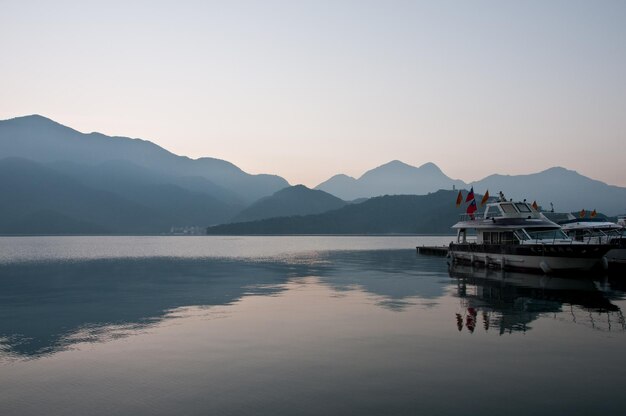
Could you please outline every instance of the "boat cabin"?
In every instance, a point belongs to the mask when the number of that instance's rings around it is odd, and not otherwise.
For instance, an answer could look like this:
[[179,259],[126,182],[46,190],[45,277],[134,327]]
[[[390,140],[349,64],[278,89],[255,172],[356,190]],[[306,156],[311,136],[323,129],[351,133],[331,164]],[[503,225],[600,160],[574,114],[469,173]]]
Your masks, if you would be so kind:
[[[497,244],[501,245],[520,244],[557,243],[572,242],[562,231],[560,226],[549,220],[525,201],[519,202],[501,200],[493,203],[489,203],[483,213],[463,214],[461,221],[452,227],[457,230],[457,243]],[[468,239],[468,230],[475,231],[475,239]]]

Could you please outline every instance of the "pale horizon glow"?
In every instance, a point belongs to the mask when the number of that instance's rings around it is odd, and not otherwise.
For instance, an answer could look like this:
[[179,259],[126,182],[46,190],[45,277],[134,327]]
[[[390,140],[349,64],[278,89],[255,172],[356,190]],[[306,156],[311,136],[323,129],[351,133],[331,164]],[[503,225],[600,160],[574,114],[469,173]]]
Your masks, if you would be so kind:
[[4,57],[0,72],[0,120],[37,113],[80,131],[147,139],[174,153],[194,158],[211,157],[228,160],[247,172],[277,174],[294,183],[313,187],[340,172],[357,178],[370,169],[396,159],[415,166],[433,161],[450,177],[471,182],[492,174],[530,174],[558,165],[613,185],[626,186],[625,141],[626,1],[437,2],[332,1],[126,2],[87,3],[77,2],[5,2],[0,19],[0,42]]

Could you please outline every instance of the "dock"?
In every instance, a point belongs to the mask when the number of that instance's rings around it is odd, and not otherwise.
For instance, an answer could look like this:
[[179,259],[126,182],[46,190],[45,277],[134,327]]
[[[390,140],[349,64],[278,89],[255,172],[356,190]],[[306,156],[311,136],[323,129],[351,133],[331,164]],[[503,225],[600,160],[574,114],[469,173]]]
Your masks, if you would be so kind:
[[449,247],[447,246],[416,246],[417,254],[427,255],[440,256],[446,256],[448,255]]

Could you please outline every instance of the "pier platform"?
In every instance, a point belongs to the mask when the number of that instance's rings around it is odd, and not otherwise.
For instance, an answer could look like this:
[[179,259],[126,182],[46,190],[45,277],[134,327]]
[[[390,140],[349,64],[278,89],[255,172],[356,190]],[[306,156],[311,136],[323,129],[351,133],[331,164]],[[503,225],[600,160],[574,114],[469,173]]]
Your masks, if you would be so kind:
[[442,256],[446,256],[448,255],[449,247],[447,246],[416,246],[417,254],[427,255]]

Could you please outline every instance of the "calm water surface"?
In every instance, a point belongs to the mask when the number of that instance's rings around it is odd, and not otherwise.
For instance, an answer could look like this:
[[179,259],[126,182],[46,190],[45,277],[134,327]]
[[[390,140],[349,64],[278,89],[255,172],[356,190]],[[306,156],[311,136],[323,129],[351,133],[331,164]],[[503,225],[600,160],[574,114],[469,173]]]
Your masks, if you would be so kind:
[[626,276],[551,277],[459,267],[449,270],[445,258],[416,256],[414,246],[447,243],[450,237],[31,237],[0,239],[0,415],[169,415],[414,414],[435,415],[482,414],[625,414],[626,359]]

